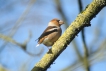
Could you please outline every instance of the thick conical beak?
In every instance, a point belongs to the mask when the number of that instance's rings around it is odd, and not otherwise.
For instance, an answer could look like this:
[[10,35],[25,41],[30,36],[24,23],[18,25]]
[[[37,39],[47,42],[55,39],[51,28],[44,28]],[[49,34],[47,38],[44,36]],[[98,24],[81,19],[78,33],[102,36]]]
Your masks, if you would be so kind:
[[61,19],[59,22],[60,25],[64,24],[64,23]]

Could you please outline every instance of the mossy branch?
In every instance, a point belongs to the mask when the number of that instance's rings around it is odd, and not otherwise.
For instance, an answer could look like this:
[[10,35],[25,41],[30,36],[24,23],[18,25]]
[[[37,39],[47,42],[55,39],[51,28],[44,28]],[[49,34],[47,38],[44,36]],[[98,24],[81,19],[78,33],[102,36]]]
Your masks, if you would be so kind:
[[106,6],[106,0],[93,0],[93,2],[86,7],[86,9],[79,14],[74,22],[73,21],[69,27],[68,27],[64,33],[52,47],[48,53],[44,55],[42,59],[38,62],[32,70],[33,71],[46,71],[55,60],[66,48],[68,44],[69,46],[69,44],[75,37],[75,35],[76,37],[78,33],[85,27],[90,26],[90,21],[100,12],[102,8]]

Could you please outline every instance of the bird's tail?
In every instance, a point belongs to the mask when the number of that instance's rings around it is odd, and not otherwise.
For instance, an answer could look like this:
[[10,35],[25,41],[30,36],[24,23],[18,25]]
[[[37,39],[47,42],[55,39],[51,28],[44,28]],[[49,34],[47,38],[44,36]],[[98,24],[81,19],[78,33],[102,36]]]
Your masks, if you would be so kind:
[[41,44],[37,44],[36,47],[37,47]]

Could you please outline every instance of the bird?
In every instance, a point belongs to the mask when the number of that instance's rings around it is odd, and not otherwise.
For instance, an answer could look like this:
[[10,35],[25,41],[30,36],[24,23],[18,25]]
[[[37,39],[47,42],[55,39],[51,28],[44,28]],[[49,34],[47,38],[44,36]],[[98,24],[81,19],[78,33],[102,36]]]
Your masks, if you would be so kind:
[[43,43],[45,46],[49,47],[53,45],[58,39],[61,35],[62,32],[61,25],[64,24],[64,21],[60,20],[56,18],[53,19],[49,22],[47,27],[41,35],[37,40],[38,40],[38,44],[35,46],[37,47],[41,44]]

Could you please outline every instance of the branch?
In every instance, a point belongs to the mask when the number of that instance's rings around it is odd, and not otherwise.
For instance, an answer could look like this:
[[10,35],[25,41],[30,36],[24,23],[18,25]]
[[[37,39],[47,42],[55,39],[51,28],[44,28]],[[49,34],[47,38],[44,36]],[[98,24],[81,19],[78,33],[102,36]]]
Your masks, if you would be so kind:
[[[67,18],[66,17],[63,11],[61,5],[62,7],[60,0],[55,0],[55,1],[57,5],[58,12],[60,13],[62,18],[63,18],[64,21],[65,19],[65,28],[69,27],[68,26]],[[80,60],[82,60],[82,57],[78,49],[78,46],[76,44],[76,40],[73,40],[72,45],[73,43],[74,48],[79,59]],[[81,4],[81,3],[80,2],[80,4]],[[81,9],[81,6],[80,7]]]
[[[34,56],[39,54],[33,54],[26,51],[27,45],[30,40],[32,36],[31,32],[29,32],[29,37],[22,43],[20,43],[16,41],[10,37],[2,34],[0,34],[0,39],[5,40],[5,42],[9,42],[17,45],[21,47],[24,51],[30,55]],[[42,52],[43,52],[43,51],[42,50]]]
[[[89,66],[93,65],[103,60],[105,60],[105,57],[103,56],[106,56],[105,51],[106,51],[106,47],[103,46],[106,46],[106,40],[103,40],[103,41],[100,45],[98,49],[93,53],[89,53],[91,54],[88,56],[89,61],[88,59],[89,65]],[[77,60],[79,61],[76,61],[72,64],[71,64],[65,68],[60,71],[75,71],[80,67],[84,66],[84,62],[82,65],[81,61]]]
[[[84,66],[86,70],[86,71],[90,71],[90,68],[88,60],[88,51],[86,42],[85,38],[85,34],[83,33],[85,33],[85,29],[83,28],[81,32],[82,36],[83,45],[84,51],[84,56],[83,60]],[[79,10],[81,13],[82,9],[82,1],[80,0],[78,0],[79,6]]]
[[[20,17],[16,22],[14,26],[11,30],[8,36],[12,37],[17,31],[19,27],[20,27],[26,16],[29,12],[32,6],[35,2],[37,0],[30,0],[29,3],[24,11]],[[5,41],[0,48],[0,52],[3,50],[8,42]]]
[[60,0],[55,0],[56,6],[57,4],[57,9],[62,18],[65,23],[65,28],[67,28],[68,27],[67,18],[65,15],[63,9],[62,11],[62,6]]
[[95,0],[90,4],[89,4],[83,12],[78,15],[75,21],[71,23],[71,24],[64,33],[52,47],[52,49],[50,49],[50,51],[46,54],[44,56],[35,66],[32,70],[33,71],[46,71],[55,60],[66,48],[68,44],[69,46],[69,44],[81,30],[85,27],[90,26],[89,22],[92,21],[90,20],[94,18],[92,17],[95,17],[106,4],[106,0]]

